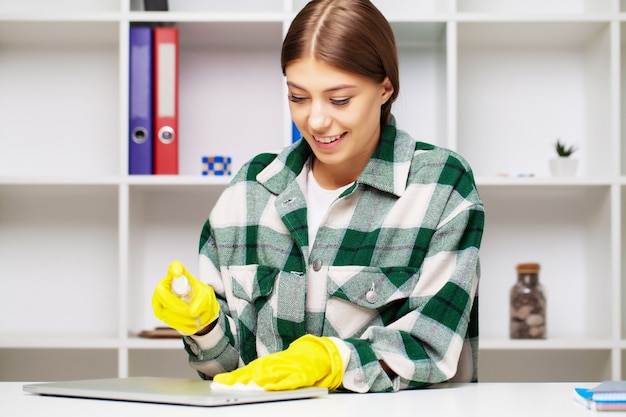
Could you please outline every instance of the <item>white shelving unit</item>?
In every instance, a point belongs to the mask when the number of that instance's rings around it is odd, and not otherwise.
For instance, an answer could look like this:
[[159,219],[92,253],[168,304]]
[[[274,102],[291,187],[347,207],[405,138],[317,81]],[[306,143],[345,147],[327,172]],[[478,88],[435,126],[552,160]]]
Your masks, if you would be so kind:
[[[200,157],[209,154],[232,155],[235,170],[256,153],[289,144],[291,132],[284,84],[279,63],[281,39],[304,0],[170,0],[170,12],[143,12],[140,0],[0,0],[0,219],[0,266],[4,288],[0,293],[0,380],[39,380],[86,377],[160,375],[193,377],[180,341],[140,339],[136,334],[159,325],[150,308],[151,292],[172,259],[180,259],[195,273],[200,228],[229,178],[202,178]],[[459,151],[473,167],[487,214],[482,253],[482,279],[480,287],[481,381],[576,381],[626,378],[626,220],[626,129],[620,121],[626,117],[626,0],[381,0],[375,2],[393,24],[400,51],[401,91],[394,110],[399,126],[417,139]],[[180,30],[180,176],[127,176],[128,32],[131,22],[173,22]],[[548,300],[548,339],[515,341],[508,338],[508,292],[515,280],[516,263],[538,261]],[[551,178],[547,166],[557,137],[578,146],[579,172],[575,178]]]

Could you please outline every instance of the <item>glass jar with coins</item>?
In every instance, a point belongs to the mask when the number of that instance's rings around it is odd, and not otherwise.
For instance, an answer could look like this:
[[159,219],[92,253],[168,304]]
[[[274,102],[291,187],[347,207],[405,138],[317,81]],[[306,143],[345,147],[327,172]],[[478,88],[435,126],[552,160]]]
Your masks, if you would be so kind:
[[540,265],[537,263],[522,263],[517,265],[517,280],[511,289],[510,294],[510,337],[513,339],[544,339],[546,336],[546,300],[544,288],[539,281],[539,275]]

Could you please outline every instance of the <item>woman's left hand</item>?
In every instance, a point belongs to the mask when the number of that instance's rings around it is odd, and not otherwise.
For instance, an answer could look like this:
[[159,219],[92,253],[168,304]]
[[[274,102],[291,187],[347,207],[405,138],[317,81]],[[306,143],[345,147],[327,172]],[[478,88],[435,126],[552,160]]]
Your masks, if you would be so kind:
[[256,359],[244,367],[225,373],[215,375],[214,381],[227,385],[233,385],[237,383],[248,384],[252,382],[267,390],[287,390],[312,386],[323,387],[333,390],[340,386],[343,375],[343,363],[338,349],[333,341],[326,337],[319,337],[311,335],[306,335],[296,340],[285,350]]

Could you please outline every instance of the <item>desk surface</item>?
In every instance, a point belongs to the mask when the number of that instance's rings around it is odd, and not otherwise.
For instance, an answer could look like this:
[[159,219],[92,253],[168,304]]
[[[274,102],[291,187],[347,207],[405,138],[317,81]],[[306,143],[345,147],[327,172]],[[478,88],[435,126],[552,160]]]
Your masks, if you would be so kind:
[[50,397],[24,393],[22,389],[23,382],[0,382],[0,415],[14,417],[46,415],[61,415],[65,417],[105,417],[148,416],[154,417],[197,416],[211,417],[253,415],[257,417],[269,416],[274,417],[295,415],[300,417],[355,416],[391,416],[400,417],[412,415],[446,417],[502,416],[513,417],[547,416],[554,417],[565,417],[587,416],[598,413],[586,409],[574,401],[573,387],[593,387],[598,383],[496,383],[448,384],[421,390],[402,391],[394,393],[360,394],[334,393],[327,396],[310,399],[269,403],[206,408],[198,407]]

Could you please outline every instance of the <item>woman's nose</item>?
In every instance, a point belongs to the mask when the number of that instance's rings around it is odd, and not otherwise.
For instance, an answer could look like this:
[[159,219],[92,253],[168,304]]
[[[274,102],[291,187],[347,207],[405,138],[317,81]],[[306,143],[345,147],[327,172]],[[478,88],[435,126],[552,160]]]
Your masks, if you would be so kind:
[[330,118],[326,111],[325,107],[322,103],[314,102],[311,106],[311,110],[309,116],[309,126],[312,128],[317,130],[328,127],[330,124]]

